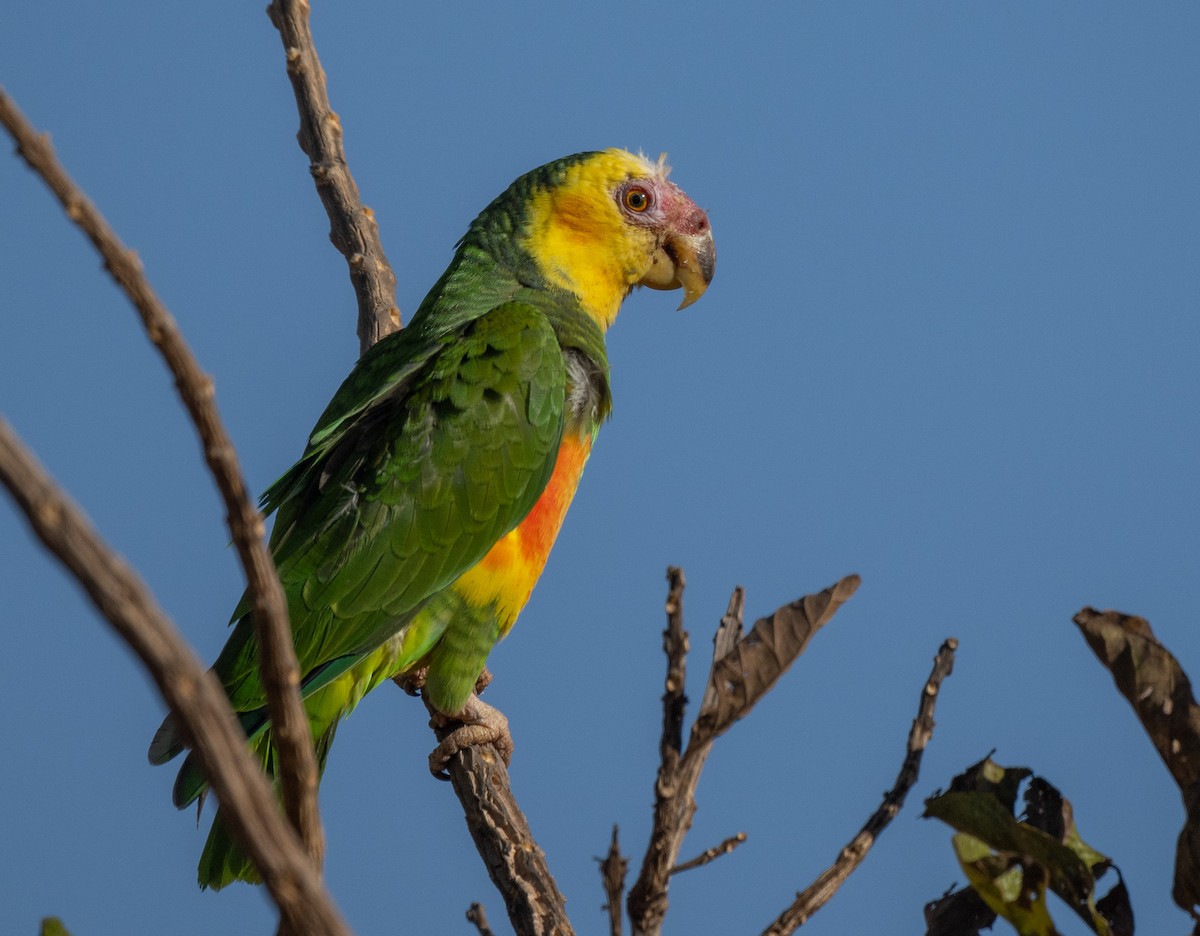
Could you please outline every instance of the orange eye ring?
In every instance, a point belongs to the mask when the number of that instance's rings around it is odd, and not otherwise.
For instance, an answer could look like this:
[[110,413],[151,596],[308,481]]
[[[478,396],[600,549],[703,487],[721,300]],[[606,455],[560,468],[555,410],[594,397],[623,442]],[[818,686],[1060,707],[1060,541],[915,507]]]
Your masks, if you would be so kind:
[[630,188],[625,192],[623,200],[626,208],[636,213],[643,213],[650,207],[651,201],[651,196],[645,189],[636,186]]

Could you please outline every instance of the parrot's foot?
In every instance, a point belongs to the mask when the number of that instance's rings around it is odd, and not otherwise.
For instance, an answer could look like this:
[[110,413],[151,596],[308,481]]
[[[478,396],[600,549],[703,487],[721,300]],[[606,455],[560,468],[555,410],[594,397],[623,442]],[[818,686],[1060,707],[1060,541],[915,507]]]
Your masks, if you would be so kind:
[[474,692],[478,696],[493,682],[493,676],[485,665],[477,679]]
[[395,684],[410,696],[416,696],[425,685],[427,673],[427,667],[421,668],[396,674],[392,679]]
[[453,716],[435,713],[430,724],[436,729],[444,728],[455,722],[462,723],[448,735],[429,756],[429,767],[435,777],[444,780],[450,780],[446,767],[452,757],[467,747],[490,744],[494,746],[507,766],[510,762],[514,746],[507,719],[499,710],[481,701],[476,695],[472,695],[462,711]]

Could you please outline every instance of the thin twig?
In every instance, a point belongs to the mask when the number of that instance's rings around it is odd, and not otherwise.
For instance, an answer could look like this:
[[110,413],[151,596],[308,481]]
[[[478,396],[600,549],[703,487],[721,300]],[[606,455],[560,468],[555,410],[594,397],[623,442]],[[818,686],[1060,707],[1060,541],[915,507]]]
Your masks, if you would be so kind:
[[739,832],[717,845],[706,850],[694,858],[677,865],[670,870],[669,874],[673,875],[706,865],[721,856],[730,853],[747,840],[747,835],[743,832]]
[[879,835],[899,812],[909,791],[918,778],[920,764],[924,750],[931,738],[934,726],[934,709],[942,681],[952,672],[957,640],[949,637],[938,650],[930,676],[922,690],[918,713],[910,730],[905,758],[894,786],[884,797],[881,805],[847,846],[843,848],[835,862],[807,888],[798,894],[794,902],[763,932],[763,936],[787,936],[804,923],[831,898],[849,876],[861,863]]
[[341,122],[330,105],[324,72],[316,52],[309,25],[309,5],[307,0],[274,0],[266,10],[281,37],[300,119],[298,138],[301,149],[309,157],[312,176],[331,223],[330,239],[348,263],[350,276],[358,301],[358,333],[362,353],[384,336],[401,328],[401,314],[396,302],[396,278],[383,249],[373,212],[362,204],[360,193],[346,163]]
[[471,904],[466,914],[467,920],[475,925],[478,931],[479,936],[494,936],[487,919],[483,905],[477,902]]
[[0,417],[0,476],[41,541],[74,575],[113,629],[138,655],[195,746],[233,834],[260,871],[286,925],[295,933],[350,936],[299,838],[278,811],[270,785],[253,759],[218,681],[200,663],[135,573],[102,541],[77,507],[68,500]]
[[628,860],[621,854],[618,839],[618,826],[614,824],[608,853],[604,859],[599,859],[602,882],[606,896],[606,901],[602,908],[608,912],[610,924],[610,936],[622,936],[623,924],[623,893],[628,864]]
[[134,305],[149,336],[173,374],[178,393],[198,431],[206,461],[221,494],[230,533],[246,576],[256,637],[260,650],[260,670],[278,758],[278,771],[286,811],[319,870],[325,846],[316,795],[319,780],[308,722],[298,691],[299,673],[283,591],[272,558],[263,540],[264,520],[249,498],[233,446],[217,411],[212,380],[200,367],[172,317],[150,285],[135,253],[128,248],[57,160],[47,135],[38,134],[11,99],[0,89],[0,120],[17,142],[17,151],[59,199],[67,214],[98,249],[106,268]]

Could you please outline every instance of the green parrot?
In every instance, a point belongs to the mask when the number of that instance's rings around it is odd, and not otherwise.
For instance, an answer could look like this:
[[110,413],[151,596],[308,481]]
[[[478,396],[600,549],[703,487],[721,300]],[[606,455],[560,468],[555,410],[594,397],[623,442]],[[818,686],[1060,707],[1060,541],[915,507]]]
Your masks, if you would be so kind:
[[[465,724],[430,757],[435,770],[465,744],[497,739],[502,730],[474,693],[490,650],[511,628],[541,573],[611,400],[605,335],[626,295],[637,285],[685,290],[681,309],[701,296],[714,275],[715,251],[708,217],[668,176],[667,166],[615,148],[561,158],[520,177],[472,222],[447,269],[418,308],[408,327],[381,340],[362,356],[319,419],[300,460],[262,495],[263,509],[277,515],[269,543],[285,592],[316,755],[322,771],[338,724],[372,687],[405,673],[440,714]],[[273,774],[273,749],[248,598],[234,611],[230,638],[213,666],[263,768]],[[199,863],[200,887],[220,888],[235,880],[258,882],[257,871],[229,836],[218,812]],[[206,793],[207,781],[194,752],[185,759],[174,786],[174,803],[183,809]],[[185,748],[175,720],[168,715],[149,747],[150,762],[164,764]]]

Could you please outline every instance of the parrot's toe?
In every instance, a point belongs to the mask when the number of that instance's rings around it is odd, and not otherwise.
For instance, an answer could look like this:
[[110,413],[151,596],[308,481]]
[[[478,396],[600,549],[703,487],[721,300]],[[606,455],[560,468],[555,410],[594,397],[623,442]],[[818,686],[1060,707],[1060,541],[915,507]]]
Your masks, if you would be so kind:
[[507,719],[499,710],[483,702],[477,696],[472,695],[463,710],[453,717],[438,713],[433,716],[430,724],[435,728],[440,729],[454,723],[461,723],[449,733],[429,756],[430,771],[438,780],[450,780],[446,768],[451,758],[467,747],[491,744],[498,753],[506,766],[510,763],[514,746]]
[[424,686],[428,670],[425,666],[417,669],[401,672],[392,677],[394,683],[410,696],[416,696]]

